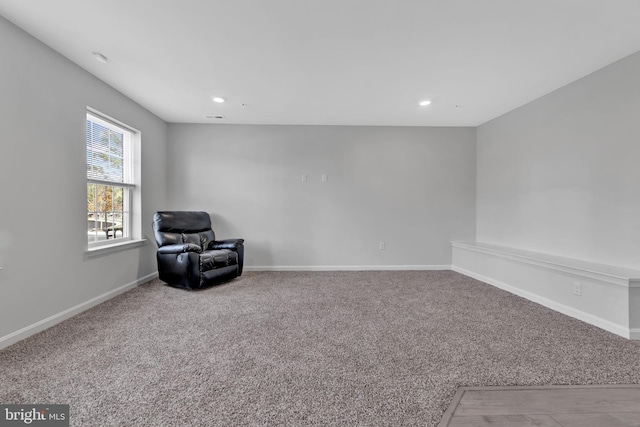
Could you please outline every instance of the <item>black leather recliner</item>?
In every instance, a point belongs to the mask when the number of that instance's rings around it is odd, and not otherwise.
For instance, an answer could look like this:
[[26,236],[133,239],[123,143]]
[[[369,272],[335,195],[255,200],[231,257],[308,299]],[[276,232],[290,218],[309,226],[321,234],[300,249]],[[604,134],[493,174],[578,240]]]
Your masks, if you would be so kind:
[[232,279],[242,274],[244,251],[244,239],[237,239],[215,240],[215,234],[211,226],[211,220],[209,214],[205,212],[185,211],[164,211],[155,213],[153,219],[153,226],[155,238],[158,246],[157,257],[159,276],[161,280],[172,286],[190,289],[197,289]]

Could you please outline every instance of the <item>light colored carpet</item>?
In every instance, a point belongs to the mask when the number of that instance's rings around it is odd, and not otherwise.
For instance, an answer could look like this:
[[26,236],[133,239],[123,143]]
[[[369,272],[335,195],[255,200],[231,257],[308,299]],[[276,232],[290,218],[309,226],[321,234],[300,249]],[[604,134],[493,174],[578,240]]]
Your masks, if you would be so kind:
[[380,272],[249,272],[232,282],[195,293],[171,288],[154,280],[0,352],[0,403],[70,403],[72,425],[227,426],[261,425],[436,426],[459,386],[579,384],[640,384],[640,342],[629,341],[451,271]]

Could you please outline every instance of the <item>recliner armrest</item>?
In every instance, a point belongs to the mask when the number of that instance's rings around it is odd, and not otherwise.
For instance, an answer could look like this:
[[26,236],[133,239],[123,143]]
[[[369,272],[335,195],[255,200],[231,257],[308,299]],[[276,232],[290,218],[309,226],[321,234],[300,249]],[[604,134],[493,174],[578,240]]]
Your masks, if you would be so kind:
[[175,254],[182,253],[191,252],[202,253],[202,248],[198,245],[190,243],[184,244],[178,244],[163,246],[158,248],[158,253],[167,254]]
[[244,244],[244,239],[235,238],[233,239],[228,239],[213,241],[209,243],[208,249],[212,250],[223,249],[227,249],[236,250]]

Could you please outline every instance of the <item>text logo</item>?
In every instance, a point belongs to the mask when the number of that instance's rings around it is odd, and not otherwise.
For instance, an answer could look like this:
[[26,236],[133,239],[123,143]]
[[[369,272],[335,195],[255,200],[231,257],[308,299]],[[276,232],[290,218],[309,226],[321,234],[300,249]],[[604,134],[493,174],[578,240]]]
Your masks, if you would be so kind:
[[69,427],[69,405],[54,404],[48,405],[41,404],[29,405],[0,405],[0,427],[32,426],[43,427]]

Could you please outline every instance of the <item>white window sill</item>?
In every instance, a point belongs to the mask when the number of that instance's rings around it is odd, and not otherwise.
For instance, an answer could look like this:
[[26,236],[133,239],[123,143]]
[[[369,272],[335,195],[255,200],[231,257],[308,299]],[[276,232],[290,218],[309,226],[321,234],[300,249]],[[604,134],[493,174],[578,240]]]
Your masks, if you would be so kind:
[[105,255],[125,250],[143,246],[147,243],[147,239],[137,239],[111,244],[98,246],[89,248],[85,253],[87,258],[91,258]]

